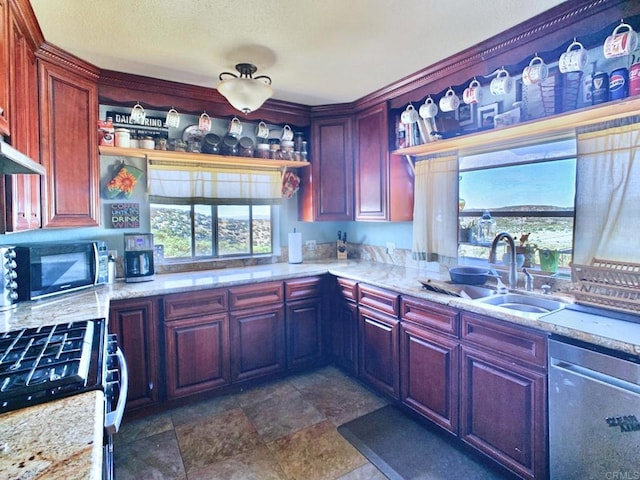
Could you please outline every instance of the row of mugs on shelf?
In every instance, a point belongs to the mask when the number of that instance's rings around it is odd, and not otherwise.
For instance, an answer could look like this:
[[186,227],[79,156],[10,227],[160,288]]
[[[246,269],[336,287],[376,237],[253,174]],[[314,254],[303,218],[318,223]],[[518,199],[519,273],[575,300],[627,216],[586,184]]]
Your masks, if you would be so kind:
[[[146,111],[138,102],[131,110],[130,118],[132,123],[144,125],[146,117]],[[167,112],[165,123],[167,127],[178,128],[180,121],[180,114],[173,107]],[[236,137],[240,137],[243,130],[243,126],[241,122],[237,117],[233,117],[229,124],[228,130],[228,134]],[[205,111],[199,116],[198,127],[203,133],[211,132],[212,122],[210,117]],[[257,138],[267,139],[270,134],[270,130],[268,126],[264,121],[260,121],[255,128],[255,134]],[[285,141],[289,141],[293,139],[294,133],[289,125],[285,125],[280,138]]]
[[[443,113],[457,110],[460,105],[460,100],[453,90],[449,88],[438,104],[429,96],[417,112],[410,103],[401,115],[401,122],[409,124],[417,122],[420,115],[423,119],[434,118],[438,113],[438,106]],[[631,54],[636,48],[638,44],[638,36],[631,26],[621,21],[604,43],[604,58],[613,58]],[[588,54],[583,45],[574,38],[566,50],[560,55],[558,66],[560,73],[582,72],[588,63]],[[523,85],[531,85],[541,83],[548,78],[549,69],[541,57],[536,54],[528,65],[524,68],[522,74]],[[507,95],[513,90],[513,79],[505,68],[501,66],[490,83],[489,88],[491,95]],[[463,92],[462,101],[466,104],[479,104],[482,100],[482,90],[480,82],[475,77]]]

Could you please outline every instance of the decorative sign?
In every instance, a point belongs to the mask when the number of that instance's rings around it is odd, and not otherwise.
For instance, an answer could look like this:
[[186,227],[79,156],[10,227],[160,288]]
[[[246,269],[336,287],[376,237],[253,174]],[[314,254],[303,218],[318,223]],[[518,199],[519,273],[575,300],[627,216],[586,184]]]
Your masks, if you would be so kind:
[[112,228],[139,228],[140,226],[139,203],[115,203],[111,205],[111,218]]
[[165,123],[165,118],[146,116],[143,126],[131,121],[130,114],[121,112],[111,111],[107,111],[106,116],[113,119],[114,128],[128,128],[132,134],[136,136],[155,136],[160,135],[161,137],[168,138],[168,128]]

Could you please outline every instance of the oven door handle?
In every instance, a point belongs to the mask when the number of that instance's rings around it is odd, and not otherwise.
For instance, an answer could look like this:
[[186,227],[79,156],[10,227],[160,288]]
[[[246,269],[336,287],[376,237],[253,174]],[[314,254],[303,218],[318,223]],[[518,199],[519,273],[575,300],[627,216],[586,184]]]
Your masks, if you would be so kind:
[[118,359],[120,375],[120,390],[117,405],[115,411],[107,412],[105,416],[105,429],[108,434],[114,434],[118,432],[121,422],[123,418],[128,391],[128,371],[125,356],[119,347],[117,347],[116,354]]

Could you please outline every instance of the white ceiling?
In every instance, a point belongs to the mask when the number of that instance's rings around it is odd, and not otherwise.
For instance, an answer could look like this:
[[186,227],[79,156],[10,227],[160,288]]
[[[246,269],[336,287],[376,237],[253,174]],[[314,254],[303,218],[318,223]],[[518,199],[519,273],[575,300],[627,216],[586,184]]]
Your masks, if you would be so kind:
[[101,68],[214,88],[222,71],[234,71],[235,64],[244,62],[257,64],[258,73],[271,76],[276,99],[311,105],[351,102],[509,28],[562,2],[557,0],[173,0],[30,0],[47,41]]

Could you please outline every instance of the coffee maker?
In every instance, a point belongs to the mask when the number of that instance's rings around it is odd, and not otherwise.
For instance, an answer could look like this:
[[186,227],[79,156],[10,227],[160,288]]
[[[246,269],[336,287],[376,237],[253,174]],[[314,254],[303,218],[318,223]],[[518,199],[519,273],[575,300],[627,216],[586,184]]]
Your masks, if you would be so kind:
[[124,266],[125,282],[139,282],[150,281],[154,279],[154,260],[153,256],[154,252],[153,238],[153,234],[125,234],[124,237],[125,248],[124,253]]

